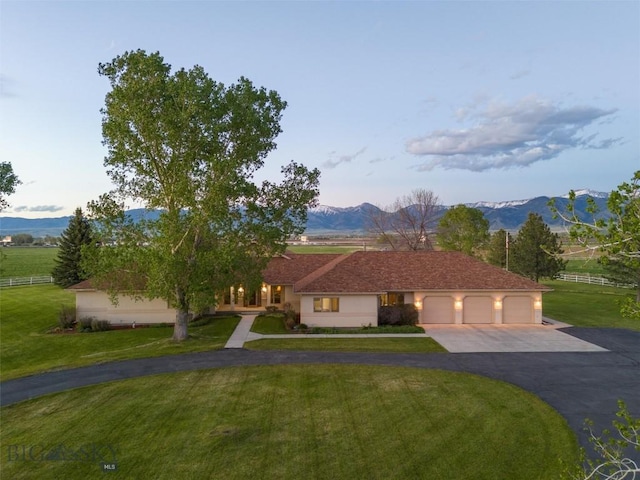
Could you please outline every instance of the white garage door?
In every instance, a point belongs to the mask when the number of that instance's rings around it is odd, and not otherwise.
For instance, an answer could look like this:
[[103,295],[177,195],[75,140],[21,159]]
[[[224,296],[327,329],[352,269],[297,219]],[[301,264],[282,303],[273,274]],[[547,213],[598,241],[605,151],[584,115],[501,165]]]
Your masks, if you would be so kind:
[[470,324],[482,324],[493,323],[492,315],[493,316],[492,306],[493,302],[492,297],[464,297],[463,316],[463,323]]
[[532,298],[528,296],[506,296],[503,300],[503,323],[508,324],[529,324],[534,322]]
[[453,298],[449,296],[426,296],[423,301],[423,310],[421,323],[442,324],[450,324],[454,323],[454,319]]

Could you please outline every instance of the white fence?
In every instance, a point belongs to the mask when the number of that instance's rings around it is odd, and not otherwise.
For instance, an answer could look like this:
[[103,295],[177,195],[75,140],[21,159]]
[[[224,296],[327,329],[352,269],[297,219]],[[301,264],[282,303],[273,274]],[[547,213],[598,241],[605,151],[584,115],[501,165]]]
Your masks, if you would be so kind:
[[559,280],[577,283],[585,283],[606,286],[610,286],[628,288],[636,288],[636,285],[626,284],[621,284],[609,281],[608,279],[600,277],[594,277],[587,274],[569,274],[561,273],[555,278]]
[[53,283],[53,277],[49,276],[33,276],[29,277],[9,278],[0,278],[0,287],[7,287],[16,286],[31,285]]

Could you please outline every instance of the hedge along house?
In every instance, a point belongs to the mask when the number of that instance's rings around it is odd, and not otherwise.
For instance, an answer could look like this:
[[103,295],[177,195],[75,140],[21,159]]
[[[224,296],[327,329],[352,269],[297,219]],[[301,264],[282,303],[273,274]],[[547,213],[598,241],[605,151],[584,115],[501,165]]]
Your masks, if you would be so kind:
[[[542,324],[542,294],[549,288],[528,279],[457,252],[415,251],[395,252],[356,252],[348,255],[330,254],[288,254],[273,258],[263,273],[263,284],[258,288],[250,289],[238,284],[219,294],[218,311],[261,311],[271,304],[281,310],[287,304],[300,313],[301,321],[309,326],[349,327],[378,324],[379,306],[412,303],[418,308],[420,324]],[[114,324],[174,323],[176,314],[161,300],[134,300],[128,297],[120,297],[117,307],[111,303],[106,293],[93,287],[89,280],[69,288],[76,293],[77,318],[89,316],[107,320]]]

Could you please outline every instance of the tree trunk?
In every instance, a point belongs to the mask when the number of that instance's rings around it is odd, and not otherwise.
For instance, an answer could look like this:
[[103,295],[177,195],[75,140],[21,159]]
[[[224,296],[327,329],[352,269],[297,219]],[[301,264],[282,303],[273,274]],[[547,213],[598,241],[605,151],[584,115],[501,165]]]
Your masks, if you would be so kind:
[[190,319],[189,307],[186,296],[182,290],[178,288],[176,294],[178,301],[178,305],[176,309],[176,320],[174,326],[173,341],[185,341],[188,337],[188,323]]
[[188,330],[187,326],[190,319],[190,312],[178,309],[176,311],[176,320],[174,326],[173,341],[182,341],[188,339]]

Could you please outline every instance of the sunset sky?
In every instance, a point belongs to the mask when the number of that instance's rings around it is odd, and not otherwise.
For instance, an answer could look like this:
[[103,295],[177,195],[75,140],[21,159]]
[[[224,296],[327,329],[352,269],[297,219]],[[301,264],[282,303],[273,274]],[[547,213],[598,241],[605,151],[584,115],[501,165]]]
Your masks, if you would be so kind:
[[433,191],[444,205],[481,201],[499,201],[566,194],[570,189],[612,190],[640,168],[640,1],[491,2],[429,1],[296,2],[0,1],[0,160],[10,162],[22,182],[2,215],[32,218],[65,216],[111,188],[104,168],[100,110],[110,84],[97,74],[97,65],[129,50],[157,51],[176,69],[201,65],[213,79],[229,85],[244,75],[260,86],[276,90],[287,103],[277,150],[269,156],[260,178],[279,179],[280,167],[292,160],[321,169],[320,204],[346,207],[368,202],[383,206],[419,187]]

